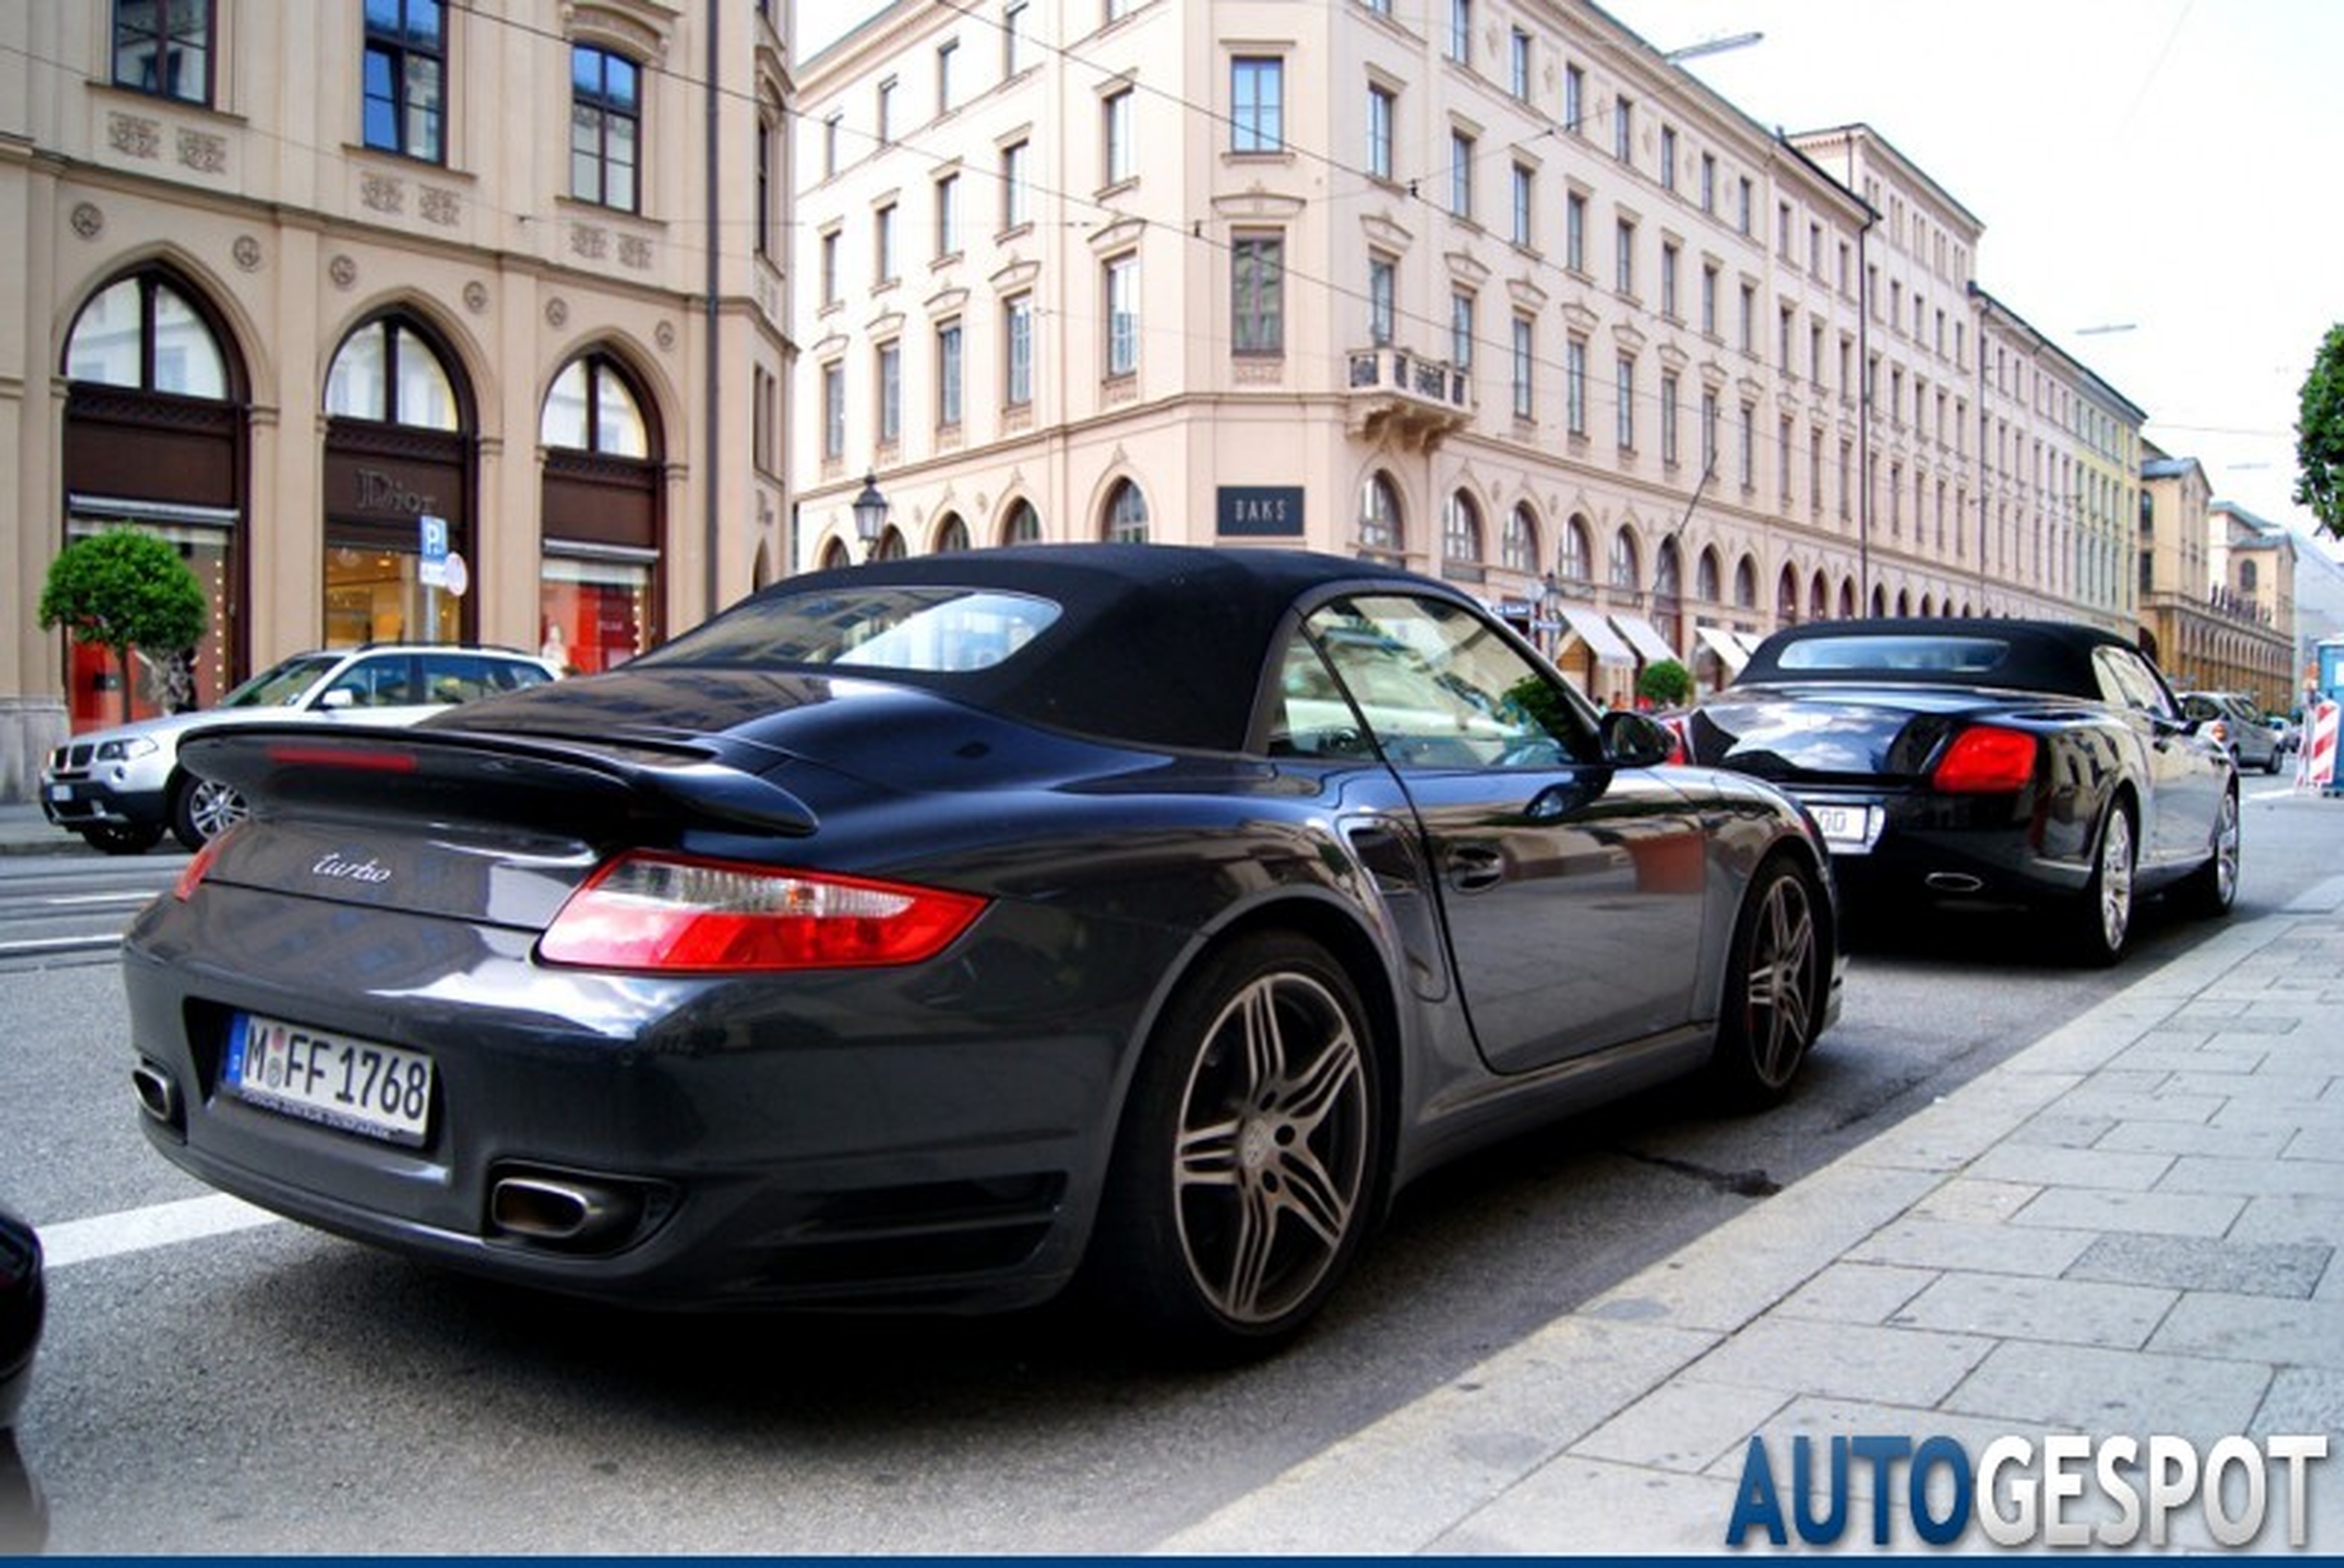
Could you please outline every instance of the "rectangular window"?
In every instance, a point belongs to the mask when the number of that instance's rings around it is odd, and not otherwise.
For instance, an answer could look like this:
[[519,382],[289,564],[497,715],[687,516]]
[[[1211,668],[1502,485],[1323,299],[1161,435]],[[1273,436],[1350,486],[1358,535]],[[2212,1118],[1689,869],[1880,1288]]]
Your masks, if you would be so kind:
[[957,318],[939,325],[937,335],[938,397],[937,420],[939,427],[948,429],[959,426],[963,419],[963,345],[961,322]]
[[1633,102],[1622,94],[1614,100],[1614,157],[1622,163],[1632,162],[1633,138]]
[[1635,291],[1634,253],[1636,224],[1626,220],[1620,220],[1616,227],[1615,257],[1615,283],[1618,293],[1632,296]]
[[826,460],[837,460],[843,457],[845,445],[845,379],[843,363],[831,362],[822,366],[823,418],[823,455]]
[[[213,0],[114,0],[113,83],[123,88],[192,103],[209,104]],[[368,145],[398,148],[399,142],[374,140],[375,12],[382,0],[368,7],[366,75]],[[431,53],[434,60],[445,60],[437,6],[427,0],[417,0],[416,10],[428,13],[427,27],[437,42]],[[389,31],[395,36],[402,33],[396,1],[386,8]]]
[[1635,359],[1623,353],[1617,361],[1617,445],[1621,451],[1632,451],[1635,445]]
[[1535,326],[1531,317],[1516,313],[1512,323],[1512,385],[1513,411],[1516,418],[1528,419],[1533,416],[1533,404]]
[[1471,64],[1472,0],[1450,0],[1450,18],[1447,41],[1448,59],[1460,64]]
[[754,151],[754,251],[759,257],[770,257],[772,253],[773,149],[777,133],[771,121],[760,114],[757,124]]
[[1025,49],[1027,6],[1024,0],[1013,0],[1005,6],[1001,26],[1003,46],[1002,67],[1004,80],[1014,78],[1025,68]]
[[877,142],[882,146],[891,145],[894,138],[894,107],[898,82],[895,77],[891,76],[880,80],[877,87],[875,121]]
[[1465,131],[1453,130],[1452,137],[1450,211],[1458,218],[1469,220],[1473,217],[1472,186],[1472,167],[1476,145],[1474,138]]
[[1741,353],[1755,356],[1755,322],[1756,291],[1754,285],[1745,282],[1740,286],[1740,296],[1739,337]]
[[1476,335],[1476,296],[1468,291],[1453,291],[1452,330],[1452,363],[1460,370],[1470,370],[1473,366]]
[[1584,110],[1585,81],[1584,68],[1574,65],[1566,65],[1564,72],[1563,120],[1565,129],[1573,134],[1584,136]]
[[901,341],[890,341],[878,346],[877,352],[878,433],[881,445],[893,445],[901,439]]
[[1569,340],[1566,349],[1566,425],[1570,435],[1585,437],[1587,431],[1586,401],[1587,344],[1585,340],[1575,336]]
[[1533,221],[1535,178],[1533,171],[1518,162],[1513,168],[1513,240],[1515,245],[1527,248],[1533,245]]
[[[365,8],[364,131],[365,146],[438,163],[444,160],[444,113],[446,66],[445,17],[439,0],[370,0]],[[116,0],[117,74],[124,19],[140,12],[197,21],[208,28],[209,6],[162,0],[145,7]],[[195,64],[200,71],[203,55],[199,49]]]
[[819,257],[818,271],[820,301],[824,306],[836,305],[840,301],[840,266],[841,238],[839,230],[833,229],[821,233],[818,240]]
[[1128,182],[1134,177],[1133,149],[1131,138],[1133,95],[1131,89],[1126,88],[1107,95],[1102,103],[1105,184],[1112,186]]
[[1022,139],[1002,148],[1001,156],[1002,227],[1006,231],[1022,228],[1029,222],[1027,174],[1028,144]]
[[1719,270],[1715,265],[1704,265],[1703,278],[1701,306],[1701,329],[1705,335],[1713,339],[1718,336],[1718,321],[1717,313],[1718,300]]
[[576,199],[628,211],[638,210],[637,173],[640,165],[640,66],[623,56],[593,46],[573,44],[570,138],[571,196]]
[[946,174],[937,180],[935,186],[935,215],[936,257],[939,259],[959,254],[961,246],[958,221],[958,174]]
[[1739,426],[1739,453],[1740,483],[1745,490],[1755,489],[1754,419],[1755,413],[1754,405],[1745,403],[1740,406]]
[[1566,245],[1565,264],[1569,270],[1583,274],[1586,271],[1585,237],[1587,220],[1587,203],[1585,197],[1575,192],[1566,196]]
[[953,70],[956,62],[958,43],[956,40],[947,40],[936,48],[936,113],[939,117],[950,113],[955,105]]
[[1700,206],[1704,213],[1714,214],[1716,207],[1716,181],[1717,168],[1715,155],[1704,152],[1700,159]]
[[1794,353],[1795,312],[1786,306],[1779,312],[1778,326],[1778,365],[1786,378],[1795,378]]
[[1386,255],[1372,255],[1369,259],[1369,295],[1370,317],[1370,341],[1377,347],[1390,346],[1394,341],[1396,308],[1396,262]]
[[1680,268],[1680,249],[1675,243],[1664,243],[1661,259],[1661,313],[1664,318],[1674,321],[1680,318],[1680,300],[1679,282]]
[[1701,410],[1702,427],[1701,431],[1703,469],[1704,475],[1715,473],[1719,455],[1720,402],[1716,393],[1712,390],[1704,390]]
[[1679,437],[1680,386],[1677,373],[1663,371],[1660,382],[1661,455],[1665,463],[1673,466],[1679,461]]
[[891,202],[878,209],[874,215],[874,280],[876,284],[884,285],[895,281],[899,276],[895,251],[896,205]]
[[1004,303],[1005,370],[1004,402],[1011,408],[1026,407],[1033,401],[1033,307],[1030,294],[1018,294]]
[[1511,33],[1509,61],[1509,89],[1517,100],[1527,101],[1530,95],[1532,43],[1529,34],[1517,27]]
[[1393,177],[1393,144],[1396,99],[1393,91],[1380,86],[1369,86],[1368,104],[1368,172],[1374,177],[1387,181]]
[[1779,420],[1777,451],[1779,498],[1785,509],[1788,508],[1793,498],[1792,447],[1795,423],[1788,416]]
[[1752,179],[1743,175],[1739,181],[1738,191],[1738,228],[1744,236],[1752,235],[1752,213],[1754,188]]
[[1275,153],[1283,150],[1283,60],[1276,57],[1238,56],[1232,61],[1232,151],[1238,153]]
[[1678,173],[1678,134],[1674,126],[1663,126],[1660,135],[1660,178],[1663,188],[1674,193],[1677,187]]
[[1232,244],[1232,347],[1238,353],[1274,354],[1283,353],[1283,238],[1277,235],[1239,234]]
[[1104,287],[1107,329],[1106,373],[1111,377],[1128,376],[1137,371],[1138,323],[1137,256],[1126,254],[1105,262]]
[[825,178],[835,176],[839,171],[843,118],[842,113],[834,112],[824,118],[822,130],[823,173]]

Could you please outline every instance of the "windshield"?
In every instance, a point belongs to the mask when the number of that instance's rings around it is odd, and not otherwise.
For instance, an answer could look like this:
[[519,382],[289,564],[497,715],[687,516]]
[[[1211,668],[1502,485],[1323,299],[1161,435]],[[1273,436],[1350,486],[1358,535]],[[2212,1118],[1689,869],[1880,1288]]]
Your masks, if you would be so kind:
[[744,604],[706,626],[632,662],[635,668],[666,664],[782,665],[838,665],[927,673],[985,670],[1008,660],[1058,618],[1061,607],[1048,600],[1020,593],[936,586],[888,586],[778,594]]
[[341,662],[343,655],[330,652],[295,655],[257,675],[230,692],[218,705],[222,708],[242,708],[288,706],[294,704],[324,673]]

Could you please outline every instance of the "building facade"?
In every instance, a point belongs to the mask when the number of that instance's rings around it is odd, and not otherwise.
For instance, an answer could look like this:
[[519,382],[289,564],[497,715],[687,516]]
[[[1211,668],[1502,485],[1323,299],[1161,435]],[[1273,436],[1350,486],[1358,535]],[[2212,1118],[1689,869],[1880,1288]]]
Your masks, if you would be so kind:
[[2143,640],[2177,688],[2245,692],[2266,708],[2288,712],[2295,704],[2299,668],[2294,601],[2295,558],[2283,532],[2213,497],[2204,469],[2195,459],[2169,457],[2152,447],[2144,466],[2137,561]]
[[[212,625],[193,663],[202,700],[293,651],[399,636],[544,647],[581,670],[614,663],[786,568],[788,504],[781,452],[791,367],[786,325],[790,64],[785,8],[747,1],[677,7],[659,0],[0,0],[0,461],[15,488],[0,520],[15,614],[0,648],[0,793],[17,798],[45,745],[121,712],[103,658],[37,626],[34,611],[49,560],[76,537],[126,522],[173,540],[209,593]],[[133,675],[136,712],[161,700],[143,670]]]
[[[1750,638],[1804,617],[1865,613],[2078,614],[2115,622],[2127,613],[2139,413],[2063,356],[2056,382],[2031,331],[2021,362],[1973,283],[1979,221],[1865,126],[1787,138],[1764,130],[1597,7],[1558,1],[999,0],[946,8],[903,0],[802,66],[799,295],[801,564],[1035,539],[1282,543],[1393,560],[1461,582],[1553,646],[1565,671],[1597,694],[1625,697],[1640,664],[1674,657],[1712,686],[1739,667]],[[870,483],[890,505],[885,533],[858,539],[851,505]],[[2077,507],[2084,473],[2108,481]]]

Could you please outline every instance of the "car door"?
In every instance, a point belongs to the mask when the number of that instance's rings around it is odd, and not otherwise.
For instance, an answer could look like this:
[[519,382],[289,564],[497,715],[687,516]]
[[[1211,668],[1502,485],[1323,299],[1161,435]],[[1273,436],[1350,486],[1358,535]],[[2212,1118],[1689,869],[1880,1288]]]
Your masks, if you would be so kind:
[[2195,862],[2205,857],[2213,832],[2215,816],[2230,771],[2219,751],[2195,731],[2178,700],[2151,664],[2131,649],[2102,645],[2095,653],[2104,694],[2129,715],[2142,739],[2146,776],[2138,783],[2142,793],[2139,860],[2149,867]]
[[1497,1071],[1531,1070],[1682,1024],[1692,1017],[1702,945],[1708,865],[1702,825],[1690,802],[1655,770],[1615,767],[1603,760],[1590,712],[1489,619],[1446,600],[1394,593],[1349,596],[1310,616],[1305,633],[1332,675],[1329,696],[1288,702],[1297,734],[1331,724],[1357,732],[1331,742],[1371,749],[1398,780],[1423,835],[1458,986],[1483,1059]]

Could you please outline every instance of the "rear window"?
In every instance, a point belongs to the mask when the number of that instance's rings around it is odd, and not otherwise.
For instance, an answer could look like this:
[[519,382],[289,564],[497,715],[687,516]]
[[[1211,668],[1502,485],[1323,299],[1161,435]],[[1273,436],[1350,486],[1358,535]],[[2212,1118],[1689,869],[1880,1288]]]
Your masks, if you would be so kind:
[[898,585],[777,594],[740,605],[697,630],[632,662],[635,668],[677,664],[745,666],[827,665],[936,674],[986,670],[1009,660],[1059,618],[1060,605],[1042,597],[992,590]]
[[2003,640],[1979,637],[1929,637],[1907,635],[1874,635],[1809,639],[1787,643],[1776,653],[1776,667],[1785,672],[1854,672],[1911,676],[1931,675],[1974,680],[1989,677],[2003,668],[2011,654],[2010,645]]

